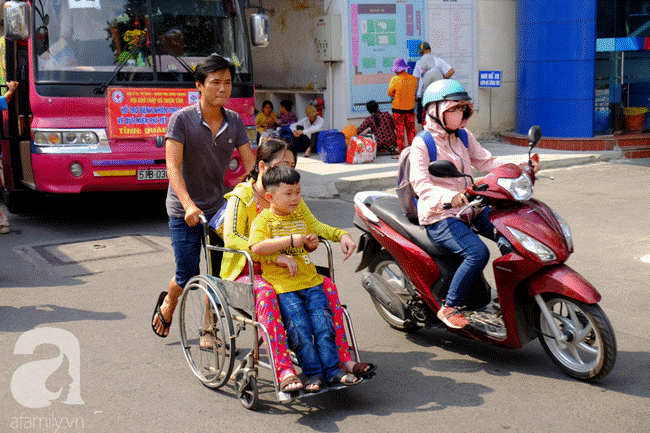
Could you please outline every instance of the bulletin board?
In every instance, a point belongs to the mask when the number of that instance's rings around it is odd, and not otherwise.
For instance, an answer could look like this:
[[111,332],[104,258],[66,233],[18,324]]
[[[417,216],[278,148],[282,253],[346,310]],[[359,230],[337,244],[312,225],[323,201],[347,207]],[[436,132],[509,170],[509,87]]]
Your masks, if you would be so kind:
[[418,47],[421,41],[428,41],[434,55],[443,59],[456,70],[453,78],[461,83],[472,97],[475,107],[478,108],[477,43],[477,9],[476,0],[397,0],[393,2],[377,0],[348,1],[349,54],[350,102],[348,118],[368,116],[365,105],[369,100],[378,101],[381,111],[390,111],[391,101],[387,94],[389,83],[394,74],[391,70],[395,57],[404,57],[409,67],[408,73],[412,73],[415,64],[420,57]]
[[452,78],[463,85],[473,100],[474,108],[478,110],[478,62],[477,33],[477,0],[427,0],[426,8],[427,40],[431,47],[432,54],[445,60],[454,68],[455,72]]

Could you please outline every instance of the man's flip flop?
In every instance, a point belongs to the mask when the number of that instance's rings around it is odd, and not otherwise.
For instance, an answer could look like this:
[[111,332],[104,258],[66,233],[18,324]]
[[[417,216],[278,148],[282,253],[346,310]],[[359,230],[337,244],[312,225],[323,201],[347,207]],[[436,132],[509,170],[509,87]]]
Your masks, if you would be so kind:
[[[352,373],[358,377],[364,379],[372,377],[375,373],[377,369],[377,366],[371,363],[366,363],[358,362],[354,365]],[[365,370],[368,366],[371,367]]]
[[[164,291],[160,293],[160,294],[153,313],[151,320],[151,325],[153,330],[155,334],[162,338],[165,338],[169,335],[164,333],[170,328],[172,323],[171,319],[168,323],[164,318],[160,309],[168,292]],[[157,333],[155,325],[154,327],[153,321],[156,315],[164,327],[161,333]]]

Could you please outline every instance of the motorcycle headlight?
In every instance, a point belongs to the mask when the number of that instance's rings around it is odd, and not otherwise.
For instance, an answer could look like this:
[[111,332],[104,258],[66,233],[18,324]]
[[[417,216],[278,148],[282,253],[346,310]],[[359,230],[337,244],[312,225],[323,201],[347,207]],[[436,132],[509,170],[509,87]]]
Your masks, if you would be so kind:
[[518,230],[511,227],[507,226],[508,229],[523,247],[530,252],[536,255],[541,261],[545,263],[550,262],[556,260],[556,256],[554,252],[549,248],[534,238]]
[[566,241],[567,245],[569,251],[573,251],[573,247],[572,236],[571,230],[568,224],[559,214],[554,211],[552,211],[555,217],[560,225],[561,229]]
[[499,178],[496,183],[509,192],[515,200],[520,201],[528,200],[533,195],[533,186],[529,176],[523,171],[522,174],[517,178]]

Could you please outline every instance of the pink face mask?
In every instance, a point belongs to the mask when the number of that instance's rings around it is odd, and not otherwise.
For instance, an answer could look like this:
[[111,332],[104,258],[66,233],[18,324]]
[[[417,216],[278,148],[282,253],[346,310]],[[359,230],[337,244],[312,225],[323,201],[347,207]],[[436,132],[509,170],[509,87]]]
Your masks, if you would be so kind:
[[458,130],[462,122],[463,118],[464,111],[459,109],[454,111],[445,111],[444,116],[444,124],[447,129],[452,130]]

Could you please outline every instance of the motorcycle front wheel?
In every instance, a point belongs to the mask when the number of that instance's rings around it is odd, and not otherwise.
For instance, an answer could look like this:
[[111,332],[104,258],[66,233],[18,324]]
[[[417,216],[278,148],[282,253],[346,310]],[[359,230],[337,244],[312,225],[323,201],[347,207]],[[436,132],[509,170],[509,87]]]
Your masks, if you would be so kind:
[[540,310],[538,316],[538,334],[544,350],[554,362],[567,374],[572,377],[589,382],[594,382],[606,376],[612,369],[615,363],[616,355],[616,342],[613,329],[605,314],[597,304],[586,304],[579,301],[555,295],[545,298],[545,302],[551,313],[554,322],[559,328],[561,333],[567,337],[565,342],[558,341],[554,338],[552,329],[544,314]]
[[375,299],[370,297],[377,311],[384,320],[393,328],[405,332],[414,332],[420,329],[420,326],[412,319],[408,308],[407,303],[411,296],[406,285],[412,286],[410,279],[402,270],[396,261],[386,250],[382,250],[374,258],[369,266],[369,271],[379,278],[381,278],[384,282],[403,303],[407,314],[406,321],[394,315]]

